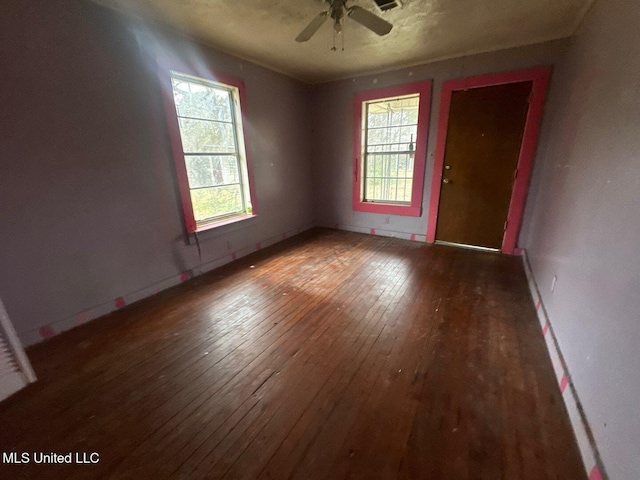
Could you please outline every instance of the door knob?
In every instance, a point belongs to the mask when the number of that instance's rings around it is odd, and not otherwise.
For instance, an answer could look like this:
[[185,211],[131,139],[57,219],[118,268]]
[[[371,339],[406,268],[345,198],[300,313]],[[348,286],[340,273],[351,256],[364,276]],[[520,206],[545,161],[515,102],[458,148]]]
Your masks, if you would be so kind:
[[443,178],[443,183],[447,184],[451,183],[451,180],[450,180],[446,178],[444,180]]

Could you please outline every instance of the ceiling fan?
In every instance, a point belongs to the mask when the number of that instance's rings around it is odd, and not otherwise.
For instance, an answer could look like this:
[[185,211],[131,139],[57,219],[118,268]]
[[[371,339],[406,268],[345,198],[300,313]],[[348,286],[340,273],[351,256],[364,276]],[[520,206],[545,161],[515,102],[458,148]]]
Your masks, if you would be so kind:
[[342,33],[342,22],[343,18],[348,17],[377,34],[381,36],[388,34],[391,30],[393,25],[367,10],[357,6],[346,7],[347,0],[325,0],[330,6],[328,11],[323,12],[316,16],[296,38],[296,42],[306,42],[312,37],[325,22],[330,17],[334,23],[334,33],[338,34]]

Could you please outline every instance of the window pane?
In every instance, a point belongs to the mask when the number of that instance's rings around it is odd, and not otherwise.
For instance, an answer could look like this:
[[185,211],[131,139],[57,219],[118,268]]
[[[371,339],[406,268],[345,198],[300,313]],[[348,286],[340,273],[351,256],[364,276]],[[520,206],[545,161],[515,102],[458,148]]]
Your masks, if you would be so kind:
[[366,157],[365,200],[372,201],[410,203],[413,172],[413,153],[417,136],[417,122],[419,99],[419,94],[414,96],[390,99],[383,99],[367,103],[366,126]]
[[190,188],[194,188],[210,186],[214,186],[211,163],[211,157],[193,156],[189,156],[185,158],[189,184]]
[[370,176],[374,175],[375,169],[375,164],[376,156],[374,155],[369,155],[366,157],[366,167],[365,176]]
[[220,216],[244,211],[241,192],[240,185],[229,185],[227,186],[215,187],[191,190],[191,196],[195,219],[197,222]]
[[233,124],[212,121],[194,120],[190,119],[180,118],[179,120],[182,143],[184,153],[235,153],[235,141],[233,128]]
[[366,185],[365,200],[374,200],[379,199],[382,183],[382,178],[370,178],[366,180]]
[[240,173],[238,167],[237,156],[186,156],[185,159],[189,183],[190,188],[195,188],[215,186],[240,183]]
[[381,100],[367,103],[367,127],[372,128],[393,125],[404,125],[417,123],[417,114],[418,110],[419,96],[414,96],[397,99]]
[[415,148],[415,144],[417,132],[417,125],[412,126],[393,126],[386,128],[379,128],[367,131],[367,152],[383,151],[408,151]]
[[414,179],[410,178],[406,180],[405,181],[406,186],[405,197],[405,201],[410,202],[411,198],[412,186],[413,180]]
[[415,107],[408,108],[402,109],[402,118],[401,123],[406,125],[417,124],[418,122],[418,104],[416,101]]
[[411,148],[408,149],[412,150],[415,149],[415,145],[417,130],[417,125],[413,126],[407,126],[398,128],[398,141],[404,144],[409,144]]
[[217,184],[225,184],[240,183],[240,175],[238,161],[236,156],[223,156],[219,157],[214,157],[213,163],[214,175],[214,180],[221,182]]
[[390,155],[386,158],[388,158],[388,175],[391,177],[397,177],[398,173],[398,155]]
[[375,166],[373,174],[374,177],[382,177],[384,172],[384,156],[380,155],[376,155],[374,156],[375,160]]
[[398,198],[397,191],[398,184],[398,180],[394,179],[395,178],[390,178],[387,182],[386,186],[386,190],[384,193],[385,198],[396,200]]
[[381,155],[367,155],[367,175],[365,179],[365,201],[398,202],[405,202],[410,203],[413,171],[413,156],[409,154],[391,154]]
[[179,117],[187,117],[232,122],[231,105],[231,95],[229,91],[224,89],[218,88],[179,78],[173,77],[172,82],[175,103],[177,111]]

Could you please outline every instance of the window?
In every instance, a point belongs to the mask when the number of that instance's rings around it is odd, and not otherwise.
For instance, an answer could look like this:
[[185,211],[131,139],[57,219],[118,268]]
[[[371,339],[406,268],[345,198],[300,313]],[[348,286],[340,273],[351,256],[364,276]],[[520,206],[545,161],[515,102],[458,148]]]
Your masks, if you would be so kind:
[[410,204],[412,187],[415,146],[417,135],[417,122],[419,98],[418,94],[404,97],[378,100],[364,103],[364,132],[363,167],[364,174],[363,201]]
[[356,95],[354,116],[355,120],[353,209],[359,211],[399,215],[420,216],[422,200],[431,82],[420,82],[413,84],[364,92]]
[[225,77],[226,83],[200,78],[171,70],[170,75],[171,82],[172,106],[170,114],[170,131],[187,229],[191,232],[199,231],[253,216],[254,212],[249,177],[249,167],[246,156],[240,104],[242,81]]

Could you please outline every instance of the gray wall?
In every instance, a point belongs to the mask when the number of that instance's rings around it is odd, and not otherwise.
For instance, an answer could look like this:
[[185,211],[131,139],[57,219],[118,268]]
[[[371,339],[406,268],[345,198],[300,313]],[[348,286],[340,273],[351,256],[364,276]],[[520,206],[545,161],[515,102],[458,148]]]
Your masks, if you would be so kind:
[[[318,224],[325,226],[336,226],[343,229],[367,232],[372,228],[379,234],[409,238],[414,233],[419,240],[425,239],[440,98],[441,85],[445,80],[543,65],[554,65],[569,44],[569,40],[559,40],[546,43],[443,61],[384,73],[323,84],[314,88],[312,102],[313,134],[313,147],[315,218]],[[418,81],[433,79],[433,87],[428,141],[428,150],[423,199],[423,213],[421,217],[391,216],[352,211],[351,197],[352,193],[353,122],[352,105],[354,92]]]
[[194,274],[230,260],[232,252],[240,255],[254,250],[257,242],[271,243],[310,226],[312,218],[311,175],[309,159],[308,86],[268,70],[160,31],[152,32],[179,55],[206,63],[213,69],[243,78],[247,89],[248,149],[253,158],[260,214],[256,219],[202,234],[202,262],[194,245],[186,245],[177,188],[156,72],[149,68],[149,58],[139,50],[133,23],[108,10],[80,0],[34,1],[4,0],[0,17],[2,72],[0,79],[1,130],[0,149],[0,295],[19,334],[27,344],[114,309],[114,299],[121,296],[129,303],[179,281],[182,271]]
[[[531,265],[576,390],[581,400],[611,479],[640,479],[640,353],[640,87],[640,8],[635,0],[609,0],[595,5],[554,74],[547,112],[547,124],[539,151],[522,237]],[[558,277],[555,292],[550,292],[553,275]]]

